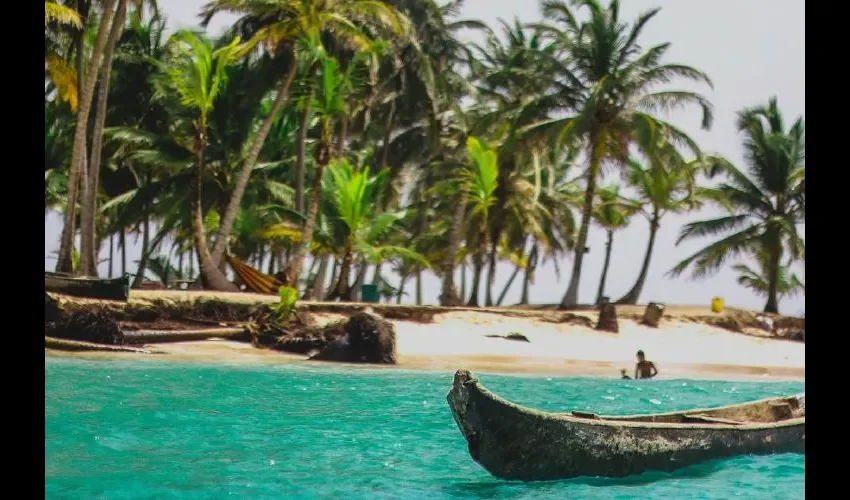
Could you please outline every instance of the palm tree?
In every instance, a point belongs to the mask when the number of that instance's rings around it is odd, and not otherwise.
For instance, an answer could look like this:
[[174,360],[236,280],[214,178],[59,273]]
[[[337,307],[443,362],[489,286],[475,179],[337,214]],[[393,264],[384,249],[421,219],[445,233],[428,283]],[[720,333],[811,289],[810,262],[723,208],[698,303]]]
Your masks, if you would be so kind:
[[204,154],[209,143],[209,117],[217,98],[227,83],[227,66],[236,61],[238,38],[218,50],[213,50],[211,42],[189,31],[181,31],[172,36],[170,53],[164,65],[158,91],[163,98],[174,96],[179,99],[179,104],[191,118],[193,149],[195,157],[195,181],[192,187],[194,191],[191,199],[194,242],[203,279],[207,285],[217,290],[236,290],[219,270],[212,259],[207,246],[204,224],[202,187],[204,176]]
[[[72,257],[72,251],[74,244],[76,213],[76,206],[78,199],[78,190],[81,184],[86,185],[85,180],[81,180],[82,164],[86,155],[86,137],[87,127],[99,65],[107,39],[107,33],[111,27],[111,23],[115,8],[116,0],[104,0],[103,12],[99,24],[92,54],[85,76],[85,81],[80,91],[79,103],[77,113],[77,121],[69,168],[67,206],[64,216],[64,223],[59,246],[56,271],[61,272],[73,272]],[[78,58],[82,58],[84,54],[78,54]]]
[[605,162],[624,163],[629,155],[629,145],[655,143],[651,138],[662,131],[674,141],[689,148],[696,154],[700,150],[692,139],[672,124],[652,114],[687,105],[698,105],[703,112],[702,128],[709,128],[712,121],[711,105],[699,93],[677,90],[657,90],[658,86],[679,77],[711,85],[709,78],[702,72],[690,66],[660,62],[671,44],[665,43],[643,50],[638,42],[645,25],[661,10],[656,8],[642,14],[630,25],[619,20],[619,1],[612,0],[606,9],[596,0],[577,0],[573,3],[588,10],[591,18],[581,23],[563,0],[543,2],[544,17],[554,19],[554,25],[537,26],[546,32],[562,51],[560,72],[554,73],[557,83],[555,93],[576,93],[563,101],[576,103],[565,110],[575,110],[577,114],[543,122],[531,128],[534,133],[548,132],[569,144],[580,144],[586,151],[589,164],[587,172],[581,223],[569,286],[561,302],[563,308],[575,306],[578,302],[578,291],[598,178]]
[[45,1],[45,62],[46,76],[56,92],[58,98],[62,101],[68,103],[72,111],[76,111],[78,103],[78,91],[76,71],[69,65],[67,60],[60,53],[60,47],[62,43],[62,36],[58,28],[72,28],[78,30],[83,28],[82,16],[72,7],[53,1]]
[[70,6],[64,5],[54,0],[45,0],[45,26],[52,22],[55,22],[66,25],[70,25],[78,28],[82,28],[82,21],[78,12]]
[[330,217],[343,243],[342,248],[343,252],[338,280],[327,299],[349,300],[350,294],[350,270],[355,257],[360,256],[367,262],[376,263],[395,257],[427,263],[422,256],[404,246],[387,244],[386,238],[391,231],[399,229],[398,223],[404,216],[404,212],[384,212],[376,215],[376,200],[387,178],[387,171],[384,170],[373,176],[368,167],[361,170],[355,169],[346,159],[337,159],[328,168],[328,176],[325,180],[324,190],[331,209]]
[[488,245],[488,226],[491,208],[496,202],[496,192],[499,182],[498,156],[495,150],[484,145],[476,137],[470,137],[467,141],[467,149],[469,157],[469,162],[466,168],[461,171],[459,186],[462,201],[467,205],[469,230],[467,238],[473,257],[474,271],[471,295],[469,301],[469,305],[478,306],[478,292],[481,274]]
[[646,167],[633,160],[628,161],[626,172],[630,185],[636,189],[638,202],[647,208],[639,211],[648,219],[650,228],[648,243],[642,266],[635,283],[629,291],[616,303],[636,305],[646,281],[657,234],[662,218],[669,213],[679,213],[699,208],[701,201],[698,195],[702,192],[696,185],[697,174],[706,171],[706,167],[714,164],[714,157],[705,157],[690,161],[685,161],[671,143],[664,141],[652,154],[650,166]]
[[330,33],[337,44],[355,50],[367,49],[372,40],[370,33],[402,35],[407,32],[407,20],[393,8],[381,2],[368,0],[212,0],[203,9],[204,25],[216,14],[224,11],[243,16],[236,23],[243,26],[252,26],[254,31],[246,43],[246,49],[262,45],[271,53],[284,52],[288,60],[288,71],[280,81],[275,102],[256,134],[245,158],[219,229],[212,256],[214,262],[220,261],[228,242],[233,225],[252,171],[276,115],[288,97],[289,89],[296,75],[298,67],[296,46],[304,41],[307,47],[315,48],[320,45],[322,34]]
[[[758,268],[754,269],[745,264],[737,264],[732,267],[739,275],[736,281],[741,285],[750,289],[759,296],[768,296],[770,291],[770,284],[767,276],[769,272],[769,253],[759,250],[756,256]],[[790,271],[792,262],[788,262],[786,266],[780,266],[777,284],[777,292],[780,297],[789,297],[805,291],[805,286],[798,276]]]
[[783,119],[775,98],[770,98],[768,105],[746,109],[738,113],[738,129],[745,135],[744,148],[749,170],[749,176],[727,162],[720,164],[729,181],[712,190],[705,190],[705,194],[726,207],[730,215],[691,223],[684,226],[676,243],[696,237],[732,233],[700,250],[675,266],[669,274],[676,276],[691,267],[693,277],[699,278],[716,271],[728,258],[741,253],[763,252],[766,256],[767,300],[764,311],[768,313],[777,313],[783,255],[787,252],[791,259],[805,258],[805,242],[798,232],[797,225],[805,223],[804,197],[805,167],[805,128],[802,116],[786,131]]
[[595,304],[601,304],[605,292],[605,288],[612,249],[614,233],[626,227],[630,221],[630,217],[640,209],[640,203],[622,198],[620,194],[620,185],[614,184],[598,190],[599,203],[595,207],[593,217],[596,223],[606,230],[606,252]]
[[88,187],[82,200],[81,208],[80,231],[81,235],[80,262],[82,273],[91,276],[97,276],[97,252],[95,228],[100,168],[103,151],[103,133],[106,119],[107,103],[114,51],[119,38],[124,30],[126,13],[129,0],[120,0],[111,26],[103,54],[103,61],[94,118],[88,177],[82,180]]

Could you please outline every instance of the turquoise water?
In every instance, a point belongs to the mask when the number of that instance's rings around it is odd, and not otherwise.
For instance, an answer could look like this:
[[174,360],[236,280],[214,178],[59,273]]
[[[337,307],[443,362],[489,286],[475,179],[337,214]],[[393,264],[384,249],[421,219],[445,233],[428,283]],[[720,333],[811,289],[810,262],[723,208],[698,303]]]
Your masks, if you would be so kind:
[[[45,498],[329,498],[391,498],[418,499],[461,498],[759,498],[803,498],[805,458],[799,454],[741,458],[697,465],[671,474],[655,473],[619,480],[588,478],[542,483],[510,483],[493,478],[471,460],[444,400],[453,374],[364,369],[318,368],[298,366],[226,366],[149,361],[98,361],[45,357]],[[803,383],[783,382],[768,383],[661,380],[639,382],[611,379],[481,376],[483,382],[492,390],[516,402],[548,410],[586,409],[604,413],[652,412],[718,405],[804,391]]]

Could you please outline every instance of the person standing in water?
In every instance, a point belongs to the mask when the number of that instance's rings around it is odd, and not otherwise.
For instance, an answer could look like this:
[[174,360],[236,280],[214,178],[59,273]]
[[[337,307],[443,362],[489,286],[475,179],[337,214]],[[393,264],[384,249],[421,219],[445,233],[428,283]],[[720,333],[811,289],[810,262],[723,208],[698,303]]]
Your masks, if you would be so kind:
[[626,380],[626,379],[630,380],[632,378],[628,376],[626,372],[626,369],[621,369],[621,379]]
[[645,360],[645,353],[641,350],[639,350],[636,355],[638,360],[635,371],[635,379],[649,379],[654,377],[659,373],[653,362]]

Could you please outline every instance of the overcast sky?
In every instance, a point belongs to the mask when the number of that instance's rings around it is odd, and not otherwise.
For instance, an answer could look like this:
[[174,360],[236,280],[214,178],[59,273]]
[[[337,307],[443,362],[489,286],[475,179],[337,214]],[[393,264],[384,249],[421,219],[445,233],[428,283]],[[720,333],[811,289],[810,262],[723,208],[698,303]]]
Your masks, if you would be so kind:
[[[715,89],[702,89],[714,105],[715,123],[711,131],[701,131],[699,110],[676,112],[668,118],[690,133],[706,152],[719,153],[743,167],[741,140],[735,129],[735,113],[743,108],[766,103],[769,97],[776,95],[787,124],[805,113],[805,4],[803,0],[692,1],[674,0],[623,0],[621,4],[621,19],[630,21],[648,8],[661,7],[661,11],[645,28],[641,41],[644,47],[671,41],[667,62],[687,63],[709,73]],[[738,285],[730,264],[711,278],[695,281],[686,278],[668,279],[664,275],[673,265],[708,243],[709,239],[674,245],[681,225],[693,220],[721,215],[717,208],[681,215],[669,215],[662,220],[647,281],[640,302],[656,301],[671,304],[708,304],[713,296],[723,296],[728,305],[758,309],[764,307],[764,300]],[[635,218],[628,228],[616,233],[606,293],[615,299],[627,292],[637,277],[648,239],[648,221]],[[481,20],[496,28],[498,19],[536,21],[542,18],[538,3],[533,0],[465,0],[462,17]],[[590,253],[585,256],[580,292],[581,303],[594,300],[604,257],[605,233],[593,226],[589,238]],[[531,293],[532,303],[554,303],[560,300],[567,286],[571,261],[566,258],[560,265],[562,272],[558,280],[552,262],[539,269]],[[160,6],[173,28],[197,26],[199,11],[205,0],[160,0]],[[62,221],[54,214],[45,219],[45,266],[51,270]],[[436,303],[440,291],[438,278],[429,274],[424,283],[426,303]],[[804,313],[805,297],[798,296],[781,301],[781,311],[790,314]],[[513,269],[503,263],[499,267],[494,294],[498,294]],[[235,18],[221,15],[213,19],[208,31],[217,34]],[[520,284],[518,279],[504,302],[508,304],[519,301]],[[129,259],[138,259],[138,246]],[[108,249],[104,248],[101,256],[106,257]],[[412,302],[412,294],[404,302]]]

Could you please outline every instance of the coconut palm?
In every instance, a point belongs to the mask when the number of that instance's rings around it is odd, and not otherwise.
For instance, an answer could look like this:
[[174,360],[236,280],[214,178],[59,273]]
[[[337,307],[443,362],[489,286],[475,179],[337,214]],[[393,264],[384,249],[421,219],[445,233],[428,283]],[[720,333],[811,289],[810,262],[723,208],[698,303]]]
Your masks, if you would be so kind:
[[78,30],[83,29],[83,21],[79,13],[71,6],[52,1],[45,1],[45,64],[46,76],[61,101],[68,103],[72,111],[76,111],[78,102],[78,91],[76,71],[60,53],[60,48],[62,44],[61,35],[59,28],[70,28]]
[[288,97],[289,89],[296,75],[298,67],[296,46],[302,41],[308,47],[314,48],[320,45],[322,35],[329,32],[336,44],[354,50],[366,49],[371,43],[373,38],[370,34],[376,33],[380,36],[401,35],[407,32],[407,19],[393,8],[383,3],[370,0],[238,0],[212,0],[203,8],[204,26],[217,13],[226,12],[242,16],[236,24],[253,27],[253,32],[246,42],[246,49],[261,45],[270,53],[285,53],[288,60],[287,74],[280,80],[275,102],[256,134],[246,155],[231,198],[222,220],[212,255],[214,262],[218,262],[223,255],[252,170],[276,115]]
[[630,217],[640,209],[640,203],[633,200],[625,199],[620,195],[620,185],[613,184],[598,190],[599,201],[595,208],[593,215],[594,221],[606,231],[606,252],[595,304],[601,304],[605,292],[605,288],[615,232],[626,227],[630,221]]
[[332,210],[329,216],[343,242],[343,251],[339,275],[335,286],[327,298],[332,299],[348,300],[350,296],[350,271],[355,258],[360,256],[367,262],[377,263],[394,257],[398,257],[425,262],[423,257],[404,246],[387,244],[387,234],[399,228],[398,223],[404,216],[404,212],[384,212],[376,215],[376,200],[387,178],[387,171],[383,170],[376,175],[372,175],[369,168],[357,169],[344,159],[336,159],[328,168],[328,175],[325,180],[323,188]]
[[746,109],[738,113],[738,130],[744,134],[745,157],[749,168],[748,175],[727,162],[720,164],[728,180],[715,189],[705,190],[705,194],[725,206],[729,212],[727,216],[690,223],[683,227],[677,243],[691,238],[723,234],[728,235],[685,259],[670,271],[674,277],[691,267],[693,277],[698,278],[717,271],[728,258],[744,253],[764,252],[767,256],[766,276],[768,283],[767,302],[763,311],[777,314],[781,272],[781,263],[785,254],[791,259],[805,258],[805,243],[796,226],[805,223],[804,197],[805,167],[805,128],[803,118],[799,118],[786,130],[776,98],[771,98],[767,105]]
[[93,130],[89,164],[86,178],[81,181],[87,185],[81,203],[80,228],[80,264],[83,274],[97,277],[97,251],[95,229],[100,168],[103,151],[103,135],[106,117],[110,78],[114,51],[119,38],[124,30],[126,14],[129,0],[119,0],[118,4],[104,49],[100,83],[98,87],[98,96],[95,106]]
[[645,216],[649,223],[649,237],[645,254],[637,279],[629,291],[616,302],[620,304],[636,304],[644,287],[649,270],[658,230],[663,217],[670,213],[680,213],[700,208],[702,190],[697,187],[697,176],[716,163],[715,157],[703,157],[687,162],[671,143],[662,140],[661,144],[652,152],[649,166],[645,166],[632,159],[627,164],[626,175],[630,184],[637,192],[636,201],[643,205],[639,213]]
[[227,67],[235,62],[239,40],[235,39],[220,49],[214,50],[210,41],[190,31],[181,31],[172,36],[169,53],[162,70],[158,91],[163,98],[175,96],[191,121],[192,131],[192,149],[195,156],[195,180],[192,188],[194,192],[191,199],[192,209],[192,226],[195,246],[202,276],[207,285],[219,290],[235,289],[213,262],[207,245],[202,208],[202,187],[204,175],[204,154],[209,143],[209,117],[217,98],[227,82]]
[[[768,297],[770,290],[770,283],[767,277],[770,265],[769,260],[770,257],[768,252],[758,251],[756,257],[758,267],[754,269],[747,265],[739,263],[732,267],[735,271],[739,273],[737,280],[739,284],[751,290],[758,295]],[[785,266],[780,266],[776,288],[779,297],[790,297],[805,291],[805,285],[790,269],[792,262],[788,262]]]
[[[111,28],[111,24],[115,9],[116,0],[104,0],[103,10],[98,27],[92,55],[85,73],[85,83],[79,90],[80,94],[77,115],[77,122],[69,167],[67,205],[64,216],[64,220],[57,260],[56,271],[61,272],[73,272],[72,265],[72,250],[74,246],[74,241],[76,218],[76,206],[78,199],[78,192],[81,181],[82,163],[86,155],[86,131],[100,62],[107,40],[107,33]],[[79,53],[78,58],[83,56]]]
[[569,286],[561,302],[561,307],[572,307],[578,303],[578,291],[598,178],[605,163],[623,164],[629,155],[629,145],[654,143],[651,137],[662,131],[674,141],[687,147],[696,154],[699,150],[695,142],[676,126],[657,117],[656,113],[693,104],[702,109],[702,128],[709,128],[712,121],[711,104],[697,92],[657,89],[677,77],[711,85],[709,78],[701,71],[686,65],[661,63],[671,44],[664,43],[644,50],[639,44],[643,28],[661,10],[656,8],[643,13],[632,24],[620,21],[618,0],[612,0],[606,8],[596,0],[576,0],[573,4],[588,11],[590,19],[580,22],[571,8],[562,0],[543,2],[544,16],[553,23],[539,26],[560,48],[561,69],[552,73],[559,84],[555,91],[561,93],[577,93],[563,101],[576,103],[565,110],[576,112],[566,117],[545,121],[531,128],[533,133],[550,133],[569,144],[579,144],[586,152],[588,165],[581,223]]

